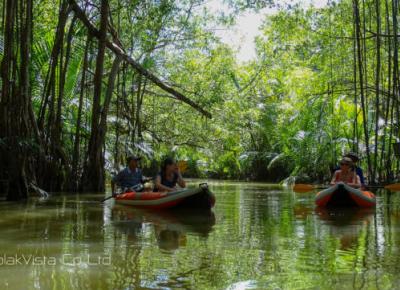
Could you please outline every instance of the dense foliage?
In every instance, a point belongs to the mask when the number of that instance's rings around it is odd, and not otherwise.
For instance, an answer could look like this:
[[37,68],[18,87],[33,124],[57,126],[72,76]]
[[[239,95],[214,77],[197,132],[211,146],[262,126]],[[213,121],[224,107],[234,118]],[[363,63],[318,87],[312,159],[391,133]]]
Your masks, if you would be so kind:
[[362,165],[367,169],[370,182],[395,180],[399,171],[399,160],[394,158],[400,140],[399,117],[398,27],[397,18],[399,9],[397,0],[335,1],[320,9],[298,5],[278,6],[276,13],[265,18],[261,34],[256,40],[257,58],[247,63],[237,62],[235,52],[215,36],[212,25],[230,25],[237,14],[248,9],[254,11],[275,5],[269,1],[226,1],[234,10],[233,15],[214,15],[207,10],[206,1],[196,0],[175,1],[73,0],[52,1],[20,0],[3,0],[1,4],[1,93],[0,106],[2,114],[0,135],[1,163],[0,180],[12,187],[24,183],[9,199],[24,196],[30,182],[50,190],[103,190],[107,173],[120,169],[127,154],[138,153],[145,156],[144,166],[149,173],[154,173],[161,158],[168,154],[188,161],[190,176],[280,181],[290,176],[308,176],[310,180],[322,180],[328,178],[339,157],[349,149],[363,155]]

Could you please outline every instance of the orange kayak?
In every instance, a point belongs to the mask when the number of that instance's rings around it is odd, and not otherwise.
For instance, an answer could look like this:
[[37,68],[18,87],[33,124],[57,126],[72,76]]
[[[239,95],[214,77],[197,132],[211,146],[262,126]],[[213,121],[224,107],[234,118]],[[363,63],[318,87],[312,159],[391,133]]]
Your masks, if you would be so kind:
[[209,191],[207,184],[201,184],[198,188],[186,189],[173,192],[136,192],[132,191],[117,195],[115,198],[116,203],[121,204],[144,208],[160,209],[176,207],[191,208],[212,208],[215,203],[215,195]]
[[318,192],[315,198],[315,202],[318,206],[325,207],[347,207],[351,206],[360,207],[372,207],[376,205],[376,200],[375,196],[372,192],[366,191],[362,191],[358,189],[353,188],[343,183],[335,185],[320,192]]

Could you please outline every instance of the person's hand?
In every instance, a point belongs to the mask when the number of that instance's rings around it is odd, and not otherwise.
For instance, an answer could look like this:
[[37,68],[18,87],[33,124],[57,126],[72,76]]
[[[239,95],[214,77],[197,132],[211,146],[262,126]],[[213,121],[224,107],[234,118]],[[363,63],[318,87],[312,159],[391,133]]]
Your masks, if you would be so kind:
[[168,192],[173,192],[177,191],[177,188],[175,187],[174,188],[170,188],[169,187]]

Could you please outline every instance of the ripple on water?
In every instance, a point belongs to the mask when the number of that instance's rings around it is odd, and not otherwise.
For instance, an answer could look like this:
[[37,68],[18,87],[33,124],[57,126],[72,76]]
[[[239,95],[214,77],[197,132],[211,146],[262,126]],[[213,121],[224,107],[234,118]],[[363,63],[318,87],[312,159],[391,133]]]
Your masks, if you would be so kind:
[[63,285],[76,288],[111,289],[343,289],[357,288],[364,289],[392,289],[398,286],[400,267],[400,198],[396,195],[388,196],[386,192],[378,193],[378,209],[370,211],[354,209],[350,211],[315,209],[313,195],[298,195],[278,187],[264,184],[211,182],[210,188],[216,193],[217,203],[213,211],[204,213],[165,211],[145,211],[129,207],[118,206],[113,203],[99,204],[100,195],[96,194],[73,196],[54,196],[43,202],[32,201],[22,204],[9,203],[0,205],[3,216],[0,222],[0,238],[1,253],[8,255],[19,253],[61,257],[65,254],[80,257],[89,254],[94,257],[109,255],[111,265],[58,265],[54,267],[41,267],[34,265],[0,267],[0,288],[29,289],[33,287],[48,289]]

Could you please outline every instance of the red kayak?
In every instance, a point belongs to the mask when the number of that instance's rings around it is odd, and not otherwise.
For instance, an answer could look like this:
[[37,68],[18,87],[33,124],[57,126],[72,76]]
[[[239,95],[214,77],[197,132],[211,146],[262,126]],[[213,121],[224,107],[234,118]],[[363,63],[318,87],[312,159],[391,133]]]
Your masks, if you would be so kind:
[[362,191],[349,186],[343,183],[335,185],[320,192],[316,194],[315,202],[318,206],[325,207],[346,207],[350,206],[363,207],[374,207],[376,204],[376,200],[375,196],[372,192],[366,191]]
[[213,193],[209,191],[207,184],[201,184],[198,188],[186,189],[173,192],[127,192],[116,196],[115,201],[119,204],[127,205],[144,208],[160,209],[176,207],[189,208],[212,208],[215,203],[215,197]]

